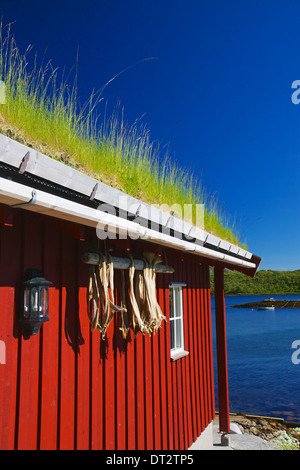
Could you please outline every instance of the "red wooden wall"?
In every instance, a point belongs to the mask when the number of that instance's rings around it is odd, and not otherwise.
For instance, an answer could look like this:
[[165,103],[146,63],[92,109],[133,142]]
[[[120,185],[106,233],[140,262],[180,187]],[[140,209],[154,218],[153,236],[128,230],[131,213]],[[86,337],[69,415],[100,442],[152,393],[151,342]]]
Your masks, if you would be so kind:
[[[169,294],[168,285],[170,281],[182,281],[188,284],[184,289],[185,347],[189,355],[176,361],[170,361],[170,336],[169,323],[165,323],[156,335],[151,338],[140,335],[134,340],[132,333],[127,341],[123,339],[118,328],[118,317],[109,328],[107,341],[101,341],[98,330],[91,333],[86,311],[86,291],[88,280],[88,267],[79,259],[89,243],[97,243],[96,232],[85,228],[85,241],[80,240],[83,232],[76,227],[57,225],[53,219],[15,208],[12,219],[13,225],[0,223],[0,303],[1,307],[0,338],[6,344],[6,364],[0,364],[0,449],[127,449],[174,450],[187,449],[214,418],[214,401],[209,279],[208,266],[200,264],[197,259],[168,250],[162,251],[162,256],[167,258],[167,263],[175,268],[175,275],[157,275],[157,293],[160,305],[168,318],[169,314]],[[45,277],[53,282],[50,292],[50,322],[44,325],[39,333],[29,339],[24,339],[15,318],[17,311],[18,285],[28,267],[42,269]],[[132,250],[158,248],[145,243],[130,241]],[[124,250],[115,242],[114,249],[124,254]],[[120,272],[116,272],[117,285]],[[116,297],[120,291],[116,284]]]

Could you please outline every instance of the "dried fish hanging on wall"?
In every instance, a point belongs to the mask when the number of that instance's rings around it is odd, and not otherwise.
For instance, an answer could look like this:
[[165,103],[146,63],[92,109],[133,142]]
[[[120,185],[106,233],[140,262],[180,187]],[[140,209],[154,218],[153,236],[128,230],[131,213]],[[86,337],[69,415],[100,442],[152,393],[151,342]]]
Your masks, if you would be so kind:
[[113,263],[110,257],[108,263],[106,257],[102,256],[99,266],[95,266],[91,265],[89,269],[88,307],[88,317],[90,321],[92,330],[99,329],[104,340],[106,335],[106,331],[114,316],[115,312],[120,312],[123,314],[126,310],[125,301],[122,306],[115,305],[114,294],[114,268]]
[[123,269],[121,272],[122,281],[121,284],[121,327],[119,328],[122,333],[123,338],[126,339],[128,333],[130,328],[129,319],[127,310],[126,305],[125,282],[125,273]]
[[[156,298],[156,267],[161,262],[161,258],[150,252],[145,252],[142,257],[143,263],[143,269],[138,271],[136,270],[132,256],[130,254],[129,277],[129,291],[130,309],[128,310],[125,303],[125,273],[123,268],[121,272],[121,306],[116,306],[114,298],[114,264],[112,258],[109,256],[100,255],[99,264],[90,266],[88,296],[88,316],[92,330],[99,329],[101,333],[102,338],[105,339],[107,329],[117,311],[121,314],[121,325],[120,329],[124,338],[126,338],[130,328],[133,330],[135,336],[139,333],[151,335],[156,332],[161,325],[162,321],[167,319],[163,314]],[[167,267],[166,272],[170,272]]]
[[143,258],[145,266],[142,272],[136,274],[132,261],[132,263],[129,269],[130,287],[130,297],[132,309],[132,314],[133,330],[136,336],[139,332],[150,334],[155,333],[161,325],[162,320],[166,320],[156,299],[156,273],[155,266],[162,261],[161,259],[153,253],[145,252]]

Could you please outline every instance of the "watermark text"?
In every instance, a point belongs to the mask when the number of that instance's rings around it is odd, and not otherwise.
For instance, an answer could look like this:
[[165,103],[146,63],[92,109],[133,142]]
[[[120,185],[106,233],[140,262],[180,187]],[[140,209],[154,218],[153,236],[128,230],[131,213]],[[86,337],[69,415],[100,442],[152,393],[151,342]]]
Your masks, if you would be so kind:
[[195,227],[204,231],[204,204],[174,204],[170,206],[166,204],[159,205],[157,204],[149,205],[138,202],[132,204],[126,196],[120,196],[117,205],[118,209],[112,205],[103,203],[98,206],[98,210],[101,211],[101,221],[97,224],[96,233],[98,238],[102,240],[109,239],[125,239],[129,238],[135,240],[140,238],[147,239],[149,236],[149,230],[153,230],[157,232],[161,231],[166,235],[172,235],[175,231],[183,237],[187,241],[193,241],[195,238]]
[[296,340],[294,341],[293,342],[291,346],[293,350],[294,348],[295,350],[291,357],[292,363],[296,365],[300,364],[300,340]]
[[0,82],[0,104],[5,104],[6,100],[5,99],[5,84],[1,79]]

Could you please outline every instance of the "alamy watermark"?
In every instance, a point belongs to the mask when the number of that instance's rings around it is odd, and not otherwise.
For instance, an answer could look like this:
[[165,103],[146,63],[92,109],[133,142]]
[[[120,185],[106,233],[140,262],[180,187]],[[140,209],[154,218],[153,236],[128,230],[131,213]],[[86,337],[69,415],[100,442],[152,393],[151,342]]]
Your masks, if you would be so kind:
[[296,90],[292,93],[291,98],[293,104],[298,105],[300,102],[300,80],[294,80],[292,83],[291,88]]
[[4,104],[6,103],[5,94],[5,84],[1,79],[0,82],[0,104]]
[[101,220],[97,225],[96,231],[98,239],[125,239],[129,238],[134,240],[140,238],[144,239],[151,238],[151,229],[166,235],[172,235],[172,233],[177,232],[181,238],[187,241],[193,241],[195,238],[195,226],[200,229],[204,229],[204,204],[174,204],[171,206],[164,204],[160,205],[156,204],[150,205],[139,202],[131,203],[132,199],[125,195],[119,197],[117,202],[114,206],[110,204],[99,204],[98,209],[101,213]]
[[295,349],[291,357],[292,363],[296,365],[300,364],[300,340],[294,340],[291,346],[292,349]]
[[[291,88],[295,90],[292,94],[291,96],[291,100],[293,104],[298,105],[300,102],[300,80],[294,80],[292,83]],[[292,363],[296,365],[300,364],[300,340],[294,340],[290,348],[295,349],[291,357]]]

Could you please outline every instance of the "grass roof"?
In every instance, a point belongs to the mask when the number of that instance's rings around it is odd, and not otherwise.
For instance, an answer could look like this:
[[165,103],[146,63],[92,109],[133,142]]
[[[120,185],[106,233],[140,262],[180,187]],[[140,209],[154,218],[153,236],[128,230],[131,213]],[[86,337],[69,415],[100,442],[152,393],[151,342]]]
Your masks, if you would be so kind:
[[64,78],[58,79],[58,70],[54,68],[50,62],[42,66],[38,66],[36,56],[30,67],[28,58],[30,47],[21,55],[8,26],[0,29],[0,78],[5,84],[5,103],[0,105],[0,132],[22,142],[95,178],[119,189],[130,195],[150,204],[184,207],[184,204],[204,204],[204,230],[237,245],[243,246],[240,241],[234,223],[223,213],[219,209],[217,200],[208,194],[198,178],[187,168],[182,168],[170,157],[166,151],[162,154],[159,144],[152,141],[149,130],[138,120],[132,125],[128,125],[124,119],[123,112],[118,109],[109,117],[98,113],[99,104],[102,99],[103,88],[96,93],[92,93],[89,101],[81,106],[76,81],[71,85]]

